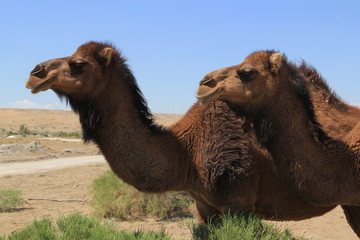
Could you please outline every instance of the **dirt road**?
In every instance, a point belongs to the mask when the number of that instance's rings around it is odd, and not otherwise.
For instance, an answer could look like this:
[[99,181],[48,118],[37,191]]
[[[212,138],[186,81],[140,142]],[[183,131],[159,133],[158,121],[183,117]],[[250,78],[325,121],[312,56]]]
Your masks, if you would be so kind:
[[6,163],[0,164],[0,176],[9,176],[23,174],[29,174],[36,173],[47,172],[51,170],[71,167],[89,165],[99,163],[105,163],[105,158],[101,155],[97,155],[95,156],[91,156],[73,157],[53,159],[26,162]]

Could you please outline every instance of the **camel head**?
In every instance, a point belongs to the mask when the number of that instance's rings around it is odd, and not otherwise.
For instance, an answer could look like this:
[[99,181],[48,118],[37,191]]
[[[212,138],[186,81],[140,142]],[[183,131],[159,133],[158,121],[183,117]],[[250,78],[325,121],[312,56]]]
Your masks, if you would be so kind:
[[108,78],[104,77],[111,71],[107,71],[111,66],[119,53],[112,47],[106,44],[90,42],[79,47],[75,53],[68,57],[52,59],[39,64],[31,71],[29,79],[26,83],[26,87],[31,90],[33,94],[50,89],[61,95],[80,97],[91,95],[101,94],[106,87]]
[[240,106],[254,106],[269,103],[268,99],[275,95],[280,83],[281,70],[286,57],[279,53],[270,51],[262,51],[260,52],[256,52],[248,56],[241,64],[217,70],[209,73],[201,80],[196,96],[202,104],[213,101],[218,100],[234,103]]

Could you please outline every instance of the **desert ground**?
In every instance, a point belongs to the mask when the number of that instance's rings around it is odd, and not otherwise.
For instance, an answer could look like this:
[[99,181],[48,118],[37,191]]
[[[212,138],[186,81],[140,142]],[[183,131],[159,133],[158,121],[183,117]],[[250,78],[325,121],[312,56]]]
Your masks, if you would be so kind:
[[[10,213],[0,213],[0,236],[9,234],[24,227],[36,219],[49,218],[54,218],[76,212],[91,216],[92,210],[90,203],[91,199],[91,192],[90,185],[94,179],[109,169],[107,162],[99,162],[65,166],[58,163],[56,167],[30,173],[23,172],[0,175],[0,189],[17,189],[23,191],[23,196],[26,200],[23,206]],[[75,162],[85,156],[102,156],[96,146],[92,144],[84,144],[76,139],[69,139],[32,136],[7,138],[9,131],[16,132],[21,125],[25,125],[30,131],[46,133],[50,137],[53,133],[64,132],[80,132],[80,127],[77,116],[70,111],[14,109],[0,109],[0,168],[14,166],[19,163],[28,164],[48,165],[52,158],[54,161],[69,158]],[[341,208],[337,207],[332,211],[322,216],[301,221],[288,221],[284,222],[270,221],[276,227],[290,229],[295,235],[317,240],[334,239],[358,239],[347,223]],[[158,230],[163,229],[175,239],[191,239],[191,233],[187,223],[192,219],[175,218],[167,221],[159,219],[139,219],[132,221],[122,221],[111,219],[119,229],[135,230],[139,229],[150,230]],[[182,115],[172,114],[156,114],[159,124],[168,125],[180,119]]]

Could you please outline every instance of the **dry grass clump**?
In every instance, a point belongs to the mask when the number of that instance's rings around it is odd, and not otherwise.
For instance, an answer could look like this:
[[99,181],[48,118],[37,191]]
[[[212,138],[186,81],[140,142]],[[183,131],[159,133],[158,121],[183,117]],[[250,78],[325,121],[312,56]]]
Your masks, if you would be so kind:
[[185,193],[173,193],[153,194],[143,193],[138,191],[131,186],[123,182],[111,171],[108,171],[93,181],[92,187],[93,195],[92,204],[95,210],[95,214],[98,216],[107,217],[113,217],[121,219],[125,219],[148,216],[148,215],[161,218],[168,218],[181,215],[186,215],[190,214],[190,206],[192,201]]
[[18,207],[23,204],[24,200],[22,197],[22,193],[20,190],[8,189],[0,189],[0,212],[10,212],[17,208]]

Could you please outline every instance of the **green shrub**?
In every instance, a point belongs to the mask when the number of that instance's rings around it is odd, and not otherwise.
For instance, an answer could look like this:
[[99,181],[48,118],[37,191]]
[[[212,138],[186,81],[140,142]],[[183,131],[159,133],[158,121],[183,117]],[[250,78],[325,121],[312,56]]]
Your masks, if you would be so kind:
[[18,133],[12,131],[8,131],[6,135],[7,137],[13,135],[18,135]]
[[55,137],[68,137],[81,138],[82,136],[83,135],[79,132],[65,132],[61,131],[59,132],[51,134]]
[[140,192],[131,186],[123,182],[111,171],[108,171],[104,174],[94,180],[92,185],[93,195],[92,204],[95,210],[95,214],[98,216],[107,217],[114,217],[122,219],[126,219],[130,216],[137,217],[149,215],[162,218],[168,218],[180,214],[188,214],[191,201],[189,197],[182,193],[149,194]]
[[293,237],[291,233],[287,230],[281,231],[277,229],[271,225],[262,221],[257,217],[251,214],[245,214],[231,215],[229,214],[223,218],[222,224],[214,225],[198,225],[194,224],[192,228],[192,232],[194,240],[201,240],[205,239],[212,240],[231,240],[235,239],[244,240],[294,240],[301,239],[306,240],[303,238],[297,238]]
[[22,194],[20,190],[4,189],[0,189],[0,212],[7,212],[11,211],[15,208],[20,206],[24,201],[22,197]]
[[56,239],[56,230],[52,225],[51,221],[48,219],[44,219],[40,221],[35,221],[31,224],[25,228],[12,234],[6,238],[3,239],[16,240],[49,240]]
[[101,222],[97,219],[84,217],[78,214],[74,214],[69,216],[58,219],[57,224],[59,229],[62,234],[62,239],[95,239],[93,240],[102,239],[170,239],[165,236],[164,232],[159,233],[149,232],[151,233],[146,233],[139,231],[132,233],[128,233],[124,231],[116,231],[113,227],[109,222]]
[[30,134],[30,130],[26,127],[27,126],[23,124],[21,125],[20,126],[18,132],[19,135],[24,136],[28,135]]
[[4,238],[0,238],[0,239],[19,240],[68,240],[73,239],[80,240],[115,240],[120,239],[127,240],[166,240],[171,240],[163,231],[159,233],[151,232],[146,233],[142,231],[137,231],[132,233],[124,231],[118,231],[108,222],[101,221],[97,219],[82,216],[79,214],[73,214],[66,217],[62,217],[57,220],[55,225],[48,219],[44,219],[40,221],[35,221],[27,227]]
[[45,137],[49,137],[49,132],[39,132],[38,135]]

